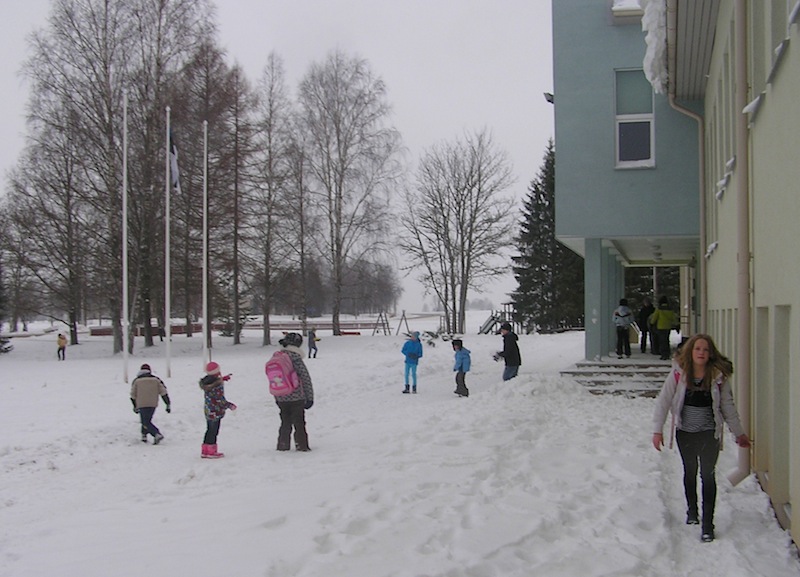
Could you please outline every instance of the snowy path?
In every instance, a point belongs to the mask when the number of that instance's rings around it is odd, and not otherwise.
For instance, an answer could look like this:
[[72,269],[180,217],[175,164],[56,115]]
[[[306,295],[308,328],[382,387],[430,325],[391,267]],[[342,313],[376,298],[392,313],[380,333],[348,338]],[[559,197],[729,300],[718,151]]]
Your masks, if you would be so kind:
[[265,351],[257,347],[226,348],[215,353],[224,370],[235,372],[226,393],[241,409],[224,419],[219,443],[227,458],[212,463],[198,458],[203,427],[196,358],[177,358],[168,384],[175,409],[170,416],[159,410],[155,420],[167,437],[162,446],[142,445],[116,361],[99,360],[91,342],[64,364],[43,362],[30,343],[19,345],[21,355],[5,368],[16,376],[6,386],[0,418],[11,431],[0,446],[0,575],[18,577],[54,575],[87,577],[132,574],[159,576],[434,576],[440,577],[543,576],[800,576],[800,564],[752,476],[735,489],[723,478],[733,465],[734,451],[724,451],[718,469],[717,542],[702,545],[697,527],[684,526],[680,460],[676,451],[655,452],[649,444],[652,400],[594,396],[556,373],[576,355],[575,334],[523,339],[523,376],[509,383],[498,383],[499,366],[488,360],[498,337],[469,337],[475,368],[466,381],[473,394],[466,400],[453,396],[452,352],[447,346],[427,349],[420,370],[420,395],[401,395],[400,338],[322,339],[319,359],[308,360],[318,399],[307,417],[312,453],[274,452],[278,416],[262,382]]

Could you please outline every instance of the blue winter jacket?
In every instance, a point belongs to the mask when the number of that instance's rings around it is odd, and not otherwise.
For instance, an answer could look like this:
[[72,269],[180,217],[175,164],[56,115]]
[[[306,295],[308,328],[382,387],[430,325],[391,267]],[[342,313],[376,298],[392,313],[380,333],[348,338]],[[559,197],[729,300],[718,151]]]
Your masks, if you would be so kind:
[[417,365],[419,360],[423,355],[422,343],[418,340],[407,340],[403,346],[401,352],[405,357],[405,362],[408,364]]
[[455,352],[455,360],[454,371],[458,372],[462,372],[467,373],[470,369],[471,363],[470,350],[463,347]]

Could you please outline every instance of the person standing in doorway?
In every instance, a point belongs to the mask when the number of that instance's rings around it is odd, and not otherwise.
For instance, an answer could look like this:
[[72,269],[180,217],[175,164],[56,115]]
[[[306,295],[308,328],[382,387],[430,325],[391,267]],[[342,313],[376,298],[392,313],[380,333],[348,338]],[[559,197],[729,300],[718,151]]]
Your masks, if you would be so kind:
[[655,325],[657,332],[657,341],[661,360],[669,360],[671,353],[670,333],[673,327],[676,323],[676,317],[674,312],[670,309],[668,300],[666,296],[662,296],[659,300],[659,307],[650,317],[651,324]]
[[647,348],[648,336],[649,334],[650,348],[651,352],[655,353],[656,351],[653,332],[650,326],[649,317],[655,312],[655,308],[649,298],[644,298],[643,301],[642,306],[639,311],[637,320],[641,334],[640,349],[641,353],[647,353]]
[[627,299],[623,298],[619,302],[619,306],[613,311],[613,319],[616,329],[616,348],[617,358],[621,360],[623,352],[628,359],[631,355],[630,340],[630,328],[633,323],[633,313],[629,307]]

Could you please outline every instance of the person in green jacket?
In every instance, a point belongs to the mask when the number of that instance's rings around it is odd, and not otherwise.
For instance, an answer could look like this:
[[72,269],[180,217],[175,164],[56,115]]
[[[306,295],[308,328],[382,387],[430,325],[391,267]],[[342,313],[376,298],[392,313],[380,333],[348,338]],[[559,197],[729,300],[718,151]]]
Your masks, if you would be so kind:
[[662,296],[659,300],[659,304],[658,308],[650,317],[650,324],[655,326],[657,333],[657,341],[661,360],[668,360],[671,355],[670,333],[672,329],[676,324],[676,314],[670,309],[668,300],[666,296]]

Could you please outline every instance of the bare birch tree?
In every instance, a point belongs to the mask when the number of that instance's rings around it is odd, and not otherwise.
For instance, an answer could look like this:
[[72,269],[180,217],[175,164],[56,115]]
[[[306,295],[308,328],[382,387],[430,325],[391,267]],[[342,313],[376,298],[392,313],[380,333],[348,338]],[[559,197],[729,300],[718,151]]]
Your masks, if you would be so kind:
[[514,245],[512,235],[514,200],[500,196],[513,184],[512,168],[506,153],[495,147],[489,133],[485,131],[467,135],[464,139],[431,147],[423,155],[417,173],[415,187],[406,194],[407,209],[401,222],[408,233],[402,236],[401,248],[413,264],[409,268],[420,269],[419,279],[427,291],[433,293],[445,311],[447,332],[464,333],[466,303],[469,289],[481,290],[483,282],[506,270],[509,265],[500,257]]
[[276,243],[276,232],[281,196],[286,193],[292,170],[290,150],[293,146],[290,127],[292,108],[285,81],[285,74],[282,60],[276,53],[270,53],[257,89],[258,103],[257,109],[256,134],[257,150],[254,171],[254,201],[252,207],[253,228],[250,240],[258,257],[258,272],[254,275],[258,280],[258,294],[263,318],[262,345],[270,345],[270,313],[276,277],[280,269],[275,265],[283,260],[285,253]]
[[[67,108],[53,114],[60,119],[62,130],[55,130],[52,126],[44,127],[37,141],[30,144],[16,169],[10,176],[11,190],[8,197],[10,223],[15,233],[26,240],[24,251],[16,253],[15,261],[25,265],[36,278],[43,289],[36,313],[63,322],[68,328],[71,344],[78,344],[78,321],[83,309],[87,262],[94,251],[88,232],[96,223],[91,222],[92,211],[88,210],[79,193],[85,186],[79,160],[80,152],[72,120],[75,115]],[[61,315],[62,311],[67,311],[67,321]]]
[[[213,30],[209,0],[127,0],[53,0],[47,28],[37,31],[31,38],[31,55],[24,69],[32,87],[29,109],[29,129],[34,139],[48,130],[63,131],[51,104],[58,103],[73,113],[73,136],[80,147],[79,168],[83,185],[77,192],[89,207],[99,215],[91,232],[96,243],[94,268],[104,272],[93,277],[104,284],[101,289],[114,327],[114,352],[119,352],[123,345],[120,320],[122,316],[122,237],[121,233],[122,115],[123,90],[129,92],[129,201],[131,236],[129,244],[132,267],[131,306],[148,329],[147,344],[153,344],[150,331],[151,299],[160,299],[161,251],[157,250],[163,240],[163,196],[163,113],[166,102],[166,89],[173,74],[182,67],[198,39],[209,35]],[[129,335],[128,348],[133,345]]]
[[314,63],[301,82],[298,97],[302,124],[308,135],[307,162],[310,173],[309,184],[327,223],[324,239],[326,258],[330,267],[333,292],[332,319],[334,334],[340,334],[340,322],[346,265],[359,262],[371,252],[379,249],[390,225],[388,196],[399,170],[396,158],[400,143],[398,132],[387,125],[390,109],[386,99],[386,88],[382,80],[374,75],[365,60],[349,57],[339,51],[333,51],[322,64]]

